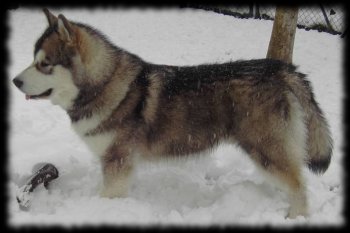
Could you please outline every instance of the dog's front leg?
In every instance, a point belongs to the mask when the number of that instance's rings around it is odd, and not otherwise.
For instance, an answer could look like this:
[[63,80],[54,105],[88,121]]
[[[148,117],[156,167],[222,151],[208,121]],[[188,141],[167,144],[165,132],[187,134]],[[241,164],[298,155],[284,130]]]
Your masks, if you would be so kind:
[[117,146],[112,146],[101,159],[102,170],[103,176],[103,187],[100,196],[103,197],[113,198],[116,197],[126,197],[128,192],[129,185],[129,181],[131,174],[133,166],[129,151],[127,149]]

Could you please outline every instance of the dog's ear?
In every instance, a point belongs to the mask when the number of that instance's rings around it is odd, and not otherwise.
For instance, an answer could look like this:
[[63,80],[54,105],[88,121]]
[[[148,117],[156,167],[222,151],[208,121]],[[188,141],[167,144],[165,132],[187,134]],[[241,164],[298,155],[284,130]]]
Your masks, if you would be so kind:
[[46,16],[50,27],[53,27],[56,23],[57,25],[58,18],[51,13],[47,8],[44,8],[43,11],[44,12]]
[[72,25],[61,13],[58,17],[58,32],[60,36],[61,39],[67,42],[72,42],[74,38],[74,31],[72,27]]

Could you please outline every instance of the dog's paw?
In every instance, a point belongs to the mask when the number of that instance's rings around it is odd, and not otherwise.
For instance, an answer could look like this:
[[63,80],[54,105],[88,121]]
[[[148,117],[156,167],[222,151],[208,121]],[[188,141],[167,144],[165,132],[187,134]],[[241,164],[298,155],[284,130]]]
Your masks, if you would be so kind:
[[127,197],[127,193],[128,193],[126,188],[124,187],[113,186],[109,186],[107,187],[103,187],[101,191],[100,192],[100,197],[109,198],[122,198]]
[[300,217],[304,217],[307,218],[309,216],[306,208],[297,208],[299,209],[294,208],[290,208],[288,213],[286,217],[285,218],[291,219],[295,219],[300,216]]

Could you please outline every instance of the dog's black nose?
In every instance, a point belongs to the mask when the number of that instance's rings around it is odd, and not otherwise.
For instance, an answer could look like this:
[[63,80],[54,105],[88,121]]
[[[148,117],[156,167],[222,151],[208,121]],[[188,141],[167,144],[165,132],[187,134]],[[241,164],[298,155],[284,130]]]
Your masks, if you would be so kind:
[[16,86],[19,88],[23,85],[23,81],[22,81],[17,78],[13,79],[13,82],[15,85]]

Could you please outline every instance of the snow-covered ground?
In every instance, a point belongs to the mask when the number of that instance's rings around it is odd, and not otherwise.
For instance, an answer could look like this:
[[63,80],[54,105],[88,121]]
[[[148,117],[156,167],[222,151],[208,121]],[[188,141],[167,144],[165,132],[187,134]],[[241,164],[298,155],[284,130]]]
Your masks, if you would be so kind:
[[[134,177],[128,199],[108,199],[97,196],[101,174],[98,161],[70,128],[70,122],[65,112],[48,101],[26,101],[24,96],[10,81],[33,61],[33,45],[48,24],[41,9],[20,9],[9,13],[10,36],[8,43],[10,62],[8,73],[8,87],[10,92],[9,137],[8,193],[9,197],[8,209],[10,226],[21,226],[32,224],[39,226],[50,225],[75,226],[98,225],[128,225],[132,226],[165,225],[198,226],[223,225],[261,226],[266,224],[275,226],[308,225],[327,225],[338,226],[344,223],[343,211],[344,187],[343,178],[343,136],[342,113],[343,93],[343,39],[333,35],[297,29],[294,48],[294,62],[311,80],[316,97],[329,121],[334,139],[334,150],[332,162],[327,172],[319,177],[305,169],[310,209],[310,218],[285,219],[289,205],[286,194],[273,185],[263,177],[243,152],[234,146],[222,145],[214,153],[184,160],[165,161],[141,164]],[[191,65],[240,59],[264,58],[266,54],[273,21],[245,20],[200,10],[170,9],[142,9],[110,9],[98,10],[76,9],[51,9],[56,14],[63,13],[67,18],[89,24],[99,29],[116,44],[140,56],[149,62],[176,65]],[[30,210],[25,212],[19,209],[15,196],[17,190],[31,173],[34,165],[42,162],[50,162],[56,165],[60,172],[60,177],[52,183],[50,192],[41,187],[36,189]]]

